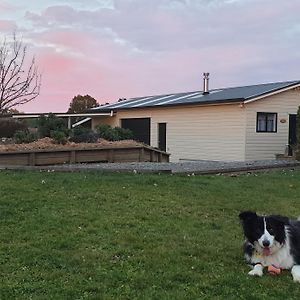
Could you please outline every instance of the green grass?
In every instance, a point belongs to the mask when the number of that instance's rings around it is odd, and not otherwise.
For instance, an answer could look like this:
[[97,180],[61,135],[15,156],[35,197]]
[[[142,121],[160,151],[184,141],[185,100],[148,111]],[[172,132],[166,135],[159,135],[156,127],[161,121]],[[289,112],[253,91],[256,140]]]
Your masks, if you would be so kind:
[[294,217],[300,216],[300,171],[293,171],[261,173],[234,177],[226,176],[181,176],[141,174],[108,174],[88,172],[76,173],[36,172],[16,172],[0,171],[0,275],[0,299],[229,299],[299,299],[300,285],[293,283],[290,272],[285,271],[278,277],[265,276],[259,279],[247,276],[249,268],[243,260],[241,248],[242,236],[238,215],[241,210],[250,209],[268,213],[279,213]]

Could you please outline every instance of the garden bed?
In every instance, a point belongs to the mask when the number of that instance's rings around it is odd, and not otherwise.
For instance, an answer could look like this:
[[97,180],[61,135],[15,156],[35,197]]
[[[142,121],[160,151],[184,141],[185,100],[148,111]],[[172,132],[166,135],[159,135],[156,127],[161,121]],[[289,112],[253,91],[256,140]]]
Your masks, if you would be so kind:
[[111,162],[169,162],[169,154],[159,150],[131,140],[112,142],[100,139],[97,143],[68,143],[64,145],[54,144],[50,138],[46,138],[27,144],[0,144],[0,165],[28,165],[32,166],[37,165],[49,165],[71,163]]
[[54,140],[48,137],[46,137],[30,143],[26,143],[18,144],[14,143],[13,139],[5,139],[0,142],[0,152],[22,151],[35,150],[63,150],[69,148],[79,149],[92,148],[107,147],[138,146],[142,144],[133,140],[112,141],[108,141],[103,139],[98,139],[97,143],[80,143],[68,142],[64,144],[59,144],[52,141]]

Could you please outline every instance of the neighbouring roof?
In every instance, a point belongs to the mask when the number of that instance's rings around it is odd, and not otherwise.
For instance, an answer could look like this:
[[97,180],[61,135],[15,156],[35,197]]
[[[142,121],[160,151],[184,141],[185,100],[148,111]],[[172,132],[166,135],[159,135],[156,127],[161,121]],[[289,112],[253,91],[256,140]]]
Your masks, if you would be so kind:
[[209,94],[203,94],[203,91],[186,92],[182,93],[167,94],[152,96],[137,97],[126,100],[119,101],[115,103],[105,105],[89,110],[96,112],[126,109],[150,107],[160,107],[191,104],[217,104],[235,102],[246,102],[267,95],[289,88],[300,85],[300,81],[289,81],[283,82],[271,83],[247,86],[213,89],[209,91]]

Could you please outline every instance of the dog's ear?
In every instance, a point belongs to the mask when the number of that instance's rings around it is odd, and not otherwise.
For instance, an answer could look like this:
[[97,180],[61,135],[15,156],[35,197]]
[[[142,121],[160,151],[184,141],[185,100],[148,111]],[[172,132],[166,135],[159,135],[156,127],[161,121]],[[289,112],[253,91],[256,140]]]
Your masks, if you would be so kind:
[[284,216],[278,215],[271,215],[270,217],[278,223],[280,223],[284,225],[288,225],[290,223],[289,218]]
[[244,211],[239,214],[239,218],[243,221],[245,221],[256,218],[257,216],[256,212],[250,211]]

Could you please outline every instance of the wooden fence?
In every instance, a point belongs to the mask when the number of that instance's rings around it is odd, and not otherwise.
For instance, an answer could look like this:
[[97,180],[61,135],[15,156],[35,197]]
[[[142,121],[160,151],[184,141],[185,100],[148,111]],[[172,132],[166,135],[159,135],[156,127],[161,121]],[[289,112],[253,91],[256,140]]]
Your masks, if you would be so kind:
[[115,148],[109,147],[81,149],[67,148],[69,149],[41,150],[20,151],[0,152],[0,165],[6,165],[35,166],[61,164],[89,163],[104,162],[169,162],[169,156],[170,154],[148,146],[124,146]]

